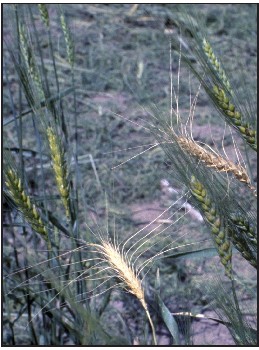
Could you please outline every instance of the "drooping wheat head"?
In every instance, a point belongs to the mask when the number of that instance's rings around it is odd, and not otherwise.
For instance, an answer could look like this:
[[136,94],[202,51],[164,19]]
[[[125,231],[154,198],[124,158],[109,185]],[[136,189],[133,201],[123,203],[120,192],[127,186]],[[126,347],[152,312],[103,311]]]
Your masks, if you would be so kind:
[[215,153],[209,151],[199,145],[194,141],[189,138],[182,136],[176,136],[176,139],[181,148],[189,154],[195,157],[209,168],[212,168],[218,172],[223,172],[233,174],[237,180],[241,182],[246,183],[253,192],[256,197],[256,193],[255,188],[251,185],[251,181],[244,167],[239,164],[235,164],[229,160],[224,159],[223,157]]
[[94,247],[99,254],[107,263],[117,278],[123,283],[123,287],[129,292],[135,296],[140,302],[145,311],[151,327],[153,336],[154,343],[156,344],[156,339],[154,326],[151,318],[149,313],[144,294],[144,290],[138,277],[134,269],[127,260],[117,247],[111,243],[104,240],[102,240],[100,244],[90,244],[90,246]]
[[21,212],[25,220],[31,225],[32,229],[36,231],[46,239],[47,237],[47,230],[42,220],[38,209],[35,204],[32,204],[30,198],[27,194],[22,185],[21,180],[18,176],[16,172],[10,168],[6,172],[6,181],[5,181],[7,188],[8,186],[9,193],[16,205],[18,210]]
[[216,207],[212,200],[210,199],[204,186],[193,176],[192,176],[190,184],[191,192],[192,194],[201,205],[204,215],[208,223],[210,224],[214,242],[218,251],[221,263],[222,263],[225,269],[225,274],[230,278],[232,278],[232,250],[231,243],[229,239],[227,231],[218,213],[217,212]]
[[236,164],[229,160],[224,159],[223,157],[217,154],[207,150],[199,145],[194,141],[189,138],[181,136],[176,136],[176,139],[181,148],[189,154],[195,157],[209,168],[212,168],[218,172],[232,173],[240,182],[247,184],[249,188],[253,191],[254,195],[256,195],[255,188],[251,185],[251,181],[244,167],[243,168],[240,164]]
[[69,212],[70,214],[69,205],[69,192],[68,173],[67,166],[62,145],[52,126],[47,128],[47,133],[51,155],[55,177],[59,193],[60,193],[62,201],[66,211],[66,215],[69,219]]

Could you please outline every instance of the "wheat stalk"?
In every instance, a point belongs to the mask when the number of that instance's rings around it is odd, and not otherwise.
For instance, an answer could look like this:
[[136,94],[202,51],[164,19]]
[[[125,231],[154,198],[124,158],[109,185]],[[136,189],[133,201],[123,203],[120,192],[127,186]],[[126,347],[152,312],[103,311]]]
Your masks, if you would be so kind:
[[154,326],[148,310],[144,295],[144,290],[141,284],[141,282],[138,278],[134,268],[130,265],[126,259],[121,253],[117,247],[110,243],[102,240],[101,244],[91,244],[89,245],[97,249],[96,250],[108,264],[119,280],[125,285],[125,289],[132,294],[139,300],[145,311],[151,327],[154,341],[156,346],[156,339]]
[[224,226],[220,217],[216,210],[216,207],[209,197],[205,188],[193,175],[191,178],[190,187],[192,195],[196,198],[201,205],[204,213],[205,217],[210,225],[213,236],[214,241],[219,254],[220,260],[223,265],[225,269],[225,274],[230,278],[232,278],[232,261],[231,263],[232,255],[232,249],[230,241],[228,235],[227,231]]
[[189,154],[196,157],[199,161],[203,162],[206,166],[214,169],[218,172],[222,172],[231,173],[241,182],[247,184],[249,188],[253,191],[254,195],[256,195],[255,188],[251,185],[251,181],[244,167],[235,164],[229,160],[224,159],[223,157],[215,153],[210,152],[199,145],[194,141],[186,137],[180,136],[176,136],[176,139],[181,148]]
[[40,234],[46,239],[47,233],[47,229],[43,223],[38,210],[35,204],[32,204],[30,198],[25,191],[21,183],[21,180],[15,172],[10,168],[6,172],[6,179],[5,183],[9,190],[10,195],[27,222],[31,225],[34,230]]
[[69,193],[68,174],[67,167],[64,155],[64,151],[60,142],[57,136],[52,127],[47,127],[47,133],[51,154],[52,161],[57,185],[63,203],[65,208],[67,217],[69,217],[70,210],[69,209]]

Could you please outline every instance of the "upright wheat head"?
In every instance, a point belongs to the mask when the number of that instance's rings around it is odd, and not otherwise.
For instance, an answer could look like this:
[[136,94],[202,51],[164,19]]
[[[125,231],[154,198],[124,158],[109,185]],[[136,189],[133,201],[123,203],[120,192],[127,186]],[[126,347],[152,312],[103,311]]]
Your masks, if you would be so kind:
[[138,278],[135,272],[133,267],[129,264],[119,250],[112,244],[103,240],[100,244],[89,244],[96,249],[97,253],[99,253],[107,263],[114,273],[117,278],[124,284],[124,288],[138,299],[143,307],[145,311],[149,321],[152,330],[154,343],[156,344],[156,339],[154,326],[152,321],[145,301],[144,292],[141,282]]

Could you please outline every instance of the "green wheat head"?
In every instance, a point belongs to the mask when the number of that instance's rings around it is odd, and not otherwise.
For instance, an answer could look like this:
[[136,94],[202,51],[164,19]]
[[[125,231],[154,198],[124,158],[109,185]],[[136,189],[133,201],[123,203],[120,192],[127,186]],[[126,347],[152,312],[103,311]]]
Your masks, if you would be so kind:
[[37,68],[36,60],[34,54],[33,48],[28,44],[28,39],[23,25],[19,24],[19,35],[20,47],[22,55],[24,61],[28,72],[36,86],[40,99],[44,99],[44,92],[42,88],[42,83],[38,67]]
[[231,243],[228,236],[227,232],[216,210],[216,207],[209,197],[205,188],[194,176],[192,176],[190,186],[192,195],[198,200],[201,205],[204,214],[207,220],[211,227],[211,232],[213,235],[213,239],[217,248],[221,262],[224,266],[226,275],[230,278],[232,277],[232,262],[231,264],[232,252]]
[[36,231],[46,239],[47,235],[47,231],[46,227],[43,223],[38,209],[35,204],[32,204],[30,198],[27,194],[22,185],[21,180],[18,176],[16,172],[10,168],[5,172],[6,178],[5,182],[8,189],[11,197],[15,203],[18,209],[22,214],[26,221],[31,225],[32,229]]
[[48,29],[49,27],[49,17],[48,10],[46,4],[38,4],[38,6],[40,13],[41,18],[43,22],[46,26]]
[[251,128],[248,123],[247,123],[242,120],[242,116],[240,112],[236,110],[236,107],[231,103],[224,90],[219,87],[215,86],[214,85],[213,92],[215,97],[220,108],[225,115],[241,134],[241,135],[252,148],[257,151],[256,132],[256,131]]
[[69,191],[68,174],[67,165],[65,160],[64,151],[62,147],[61,143],[52,127],[47,127],[47,133],[49,144],[51,155],[55,177],[58,189],[61,196],[62,201],[66,211],[66,216],[69,217],[70,210],[69,209]]
[[232,215],[231,218],[232,222],[237,226],[239,230],[241,230],[246,238],[250,243],[252,245],[255,247],[257,247],[257,234],[255,228],[250,224],[248,220],[240,215]]
[[68,61],[72,68],[74,65],[75,58],[74,49],[74,45],[72,40],[70,31],[65,18],[64,14],[62,13],[60,17],[61,25],[63,32],[66,44],[67,55]]
[[226,74],[221,65],[218,59],[215,55],[211,46],[209,42],[204,38],[203,41],[203,47],[204,51],[210,62],[213,68],[218,75],[221,81],[228,91],[228,92],[232,93],[229,80],[227,79]]

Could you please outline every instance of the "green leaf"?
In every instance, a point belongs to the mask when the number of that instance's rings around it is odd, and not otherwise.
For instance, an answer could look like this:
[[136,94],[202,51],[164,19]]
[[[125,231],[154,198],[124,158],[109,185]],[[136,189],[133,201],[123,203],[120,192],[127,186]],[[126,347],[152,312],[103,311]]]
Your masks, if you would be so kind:
[[[74,88],[69,88],[64,91],[58,94],[53,97],[41,102],[41,108],[46,107],[47,103],[59,101],[62,98],[74,91]],[[5,126],[15,121],[15,120],[19,120],[20,117],[23,117],[27,115],[32,112],[33,112],[33,109],[31,108],[23,112],[18,116],[17,117],[13,117],[5,118],[5,120],[3,122],[3,126]]]
[[[195,251],[190,251],[178,253],[171,255],[167,255],[166,258],[182,259],[191,258],[200,258],[213,256],[218,255],[216,248],[202,248],[204,249],[199,249]],[[162,257],[165,258],[165,256]]]
[[159,310],[160,308],[160,315],[164,321],[166,325],[174,340],[173,343],[175,345],[179,345],[180,343],[178,326],[176,321],[175,319],[169,310],[165,305],[159,295],[157,295]]
[[160,315],[164,321],[169,331],[173,338],[173,343],[174,345],[178,345],[180,344],[180,340],[178,327],[177,323],[175,319],[160,297],[160,287],[159,268],[157,271],[157,276],[155,285],[156,287],[156,296],[160,313]]

